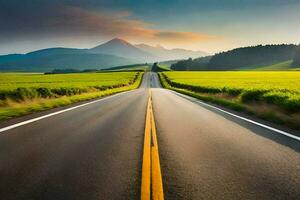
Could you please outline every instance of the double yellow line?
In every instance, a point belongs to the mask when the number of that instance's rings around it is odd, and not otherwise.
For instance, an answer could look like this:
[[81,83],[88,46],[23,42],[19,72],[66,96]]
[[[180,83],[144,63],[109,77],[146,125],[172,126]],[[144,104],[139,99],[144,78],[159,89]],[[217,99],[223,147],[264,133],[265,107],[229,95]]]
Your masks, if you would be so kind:
[[162,200],[164,199],[162,179],[159,157],[157,139],[155,123],[152,104],[152,98],[151,91],[149,91],[149,96],[148,100],[146,118],[145,131],[144,140],[143,155],[142,172],[141,195],[141,200]]

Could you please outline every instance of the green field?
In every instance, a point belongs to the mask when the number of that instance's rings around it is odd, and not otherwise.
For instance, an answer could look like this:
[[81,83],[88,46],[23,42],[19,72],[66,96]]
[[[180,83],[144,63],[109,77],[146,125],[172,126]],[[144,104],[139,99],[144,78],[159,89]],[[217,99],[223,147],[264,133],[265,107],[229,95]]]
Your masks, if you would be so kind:
[[0,73],[0,91],[7,90],[13,90],[17,88],[23,87],[28,88],[47,88],[51,89],[58,88],[78,88],[87,89],[92,87],[96,87],[128,84],[129,81],[133,79],[136,73],[126,72],[120,72],[118,73],[84,73],[62,74],[45,75],[43,74],[19,73]]
[[251,89],[276,90],[286,90],[298,93],[300,92],[300,73],[296,72],[248,72],[240,71],[242,72],[235,71],[230,72],[164,72],[163,74],[167,75],[172,82],[180,84],[185,84],[189,85],[200,86],[204,88],[214,88],[218,90],[225,88],[248,90]]
[[109,72],[105,73],[85,73],[63,74],[56,74],[50,75],[27,73],[0,73],[0,119],[4,119],[50,108],[67,105],[71,103],[103,96],[115,93],[137,88],[141,81],[142,73],[134,72]]
[[201,95],[202,99],[234,108],[238,110],[248,110],[259,105],[263,105],[265,110],[265,107],[269,105],[273,107],[266,110],[270,111],[272,110],[283,115],[297,115],[300,111],[300,72],[257,72],[233,71],[231,72],[164,72],[160,74],[165,86],[176,90],[188,92],[195,94]]

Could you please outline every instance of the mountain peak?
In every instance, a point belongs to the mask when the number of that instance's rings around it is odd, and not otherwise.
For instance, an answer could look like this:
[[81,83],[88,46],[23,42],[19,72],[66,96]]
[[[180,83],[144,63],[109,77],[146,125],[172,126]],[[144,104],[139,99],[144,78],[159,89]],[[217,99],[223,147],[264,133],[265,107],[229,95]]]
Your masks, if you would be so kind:
[[114,55],[121,57],[123,57],[133,59],[139,62],[149,61],[150,60],[154,60],[153,55],[150,54],[136,47],[123,39],[117,38],[115,38],[105,43],[95,47],[91,49],[89,49],[89,52],[94,53],[100,53]]
[[112,39],[108,41],[93,48],[91,49],[93,50],[105,47],[110,47],[117,48],[129,46],[134,46],[130,44],[130,43],[123,39],[117,38],[113,38],[115,39]]
[[119,38],[115,38],[105,43],[113,43],[117,44],[130,45],[130,43],[123,39]]

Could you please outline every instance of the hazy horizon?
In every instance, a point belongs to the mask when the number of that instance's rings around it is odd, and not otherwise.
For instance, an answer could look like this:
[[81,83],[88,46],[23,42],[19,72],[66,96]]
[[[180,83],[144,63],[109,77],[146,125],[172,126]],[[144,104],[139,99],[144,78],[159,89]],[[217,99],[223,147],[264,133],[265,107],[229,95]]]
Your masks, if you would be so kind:
[[35,0],[22,1],[12,0],[8,1],[0,1],[0,54],[24,53],[44,48],[59,47],[90,48],[96,46],[116,37],[124,39],[133,44],[144,43],[153,46],[160,45],[168,49],[177,48],[205,51],[210,54],[239,47],[270,44],[300,44],[300,25],[298,21],[300,14],[300,0],[244,0],[240,1],[236,0],[226,1],[215,0],[161,1],[122,1],[114,2],[103,0],[72,1],[66,0],[41,1]]
[[[122,39],[124,38],[113,37],[113,38],[106,40],[100,43],[89,46],[84,47],[68,46],[70,45],[65,46],[61,45],[51,46],[42,47],[34,49],[30,49],[29,51],[23,50],[25,51],[16,52],[12,52],[7,54],[23,54],[29,53],[31,52],[40,50],[46,48],[71,48],[86,49],[90,49],[106,43],[112,40],[117,39],[124,40],[129,43],[135,46],[138,45],[146,45],[154,47],[160,47],[165,49],[168,50],[180,49],[194,51],[201,51],[205,53],[211,53],[204,50],[197,50],[189,49],[182,47],[176,47],[170,48],[163,46],[165,45],[157,44],[141,43],[139,42],[135,43],[128,40]],[[7,55],[6,54],[2,54],[5,55]]]

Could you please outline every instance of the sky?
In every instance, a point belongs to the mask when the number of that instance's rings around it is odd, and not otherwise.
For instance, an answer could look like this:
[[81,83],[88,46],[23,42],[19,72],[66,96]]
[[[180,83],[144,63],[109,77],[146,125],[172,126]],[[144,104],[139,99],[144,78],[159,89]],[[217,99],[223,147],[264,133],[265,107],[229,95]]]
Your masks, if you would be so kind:
[[161,45],[167,48],[181,48],[205,51],[209,53],[214,53],[231,49],[238,47],[263,44],[300,43],[300,0],[0,0],[0,54],[19,53],[24,53],[43,48],[56,47],[91,48],[116,37],[124,39],[134,44],[143,43],[151,45]]

